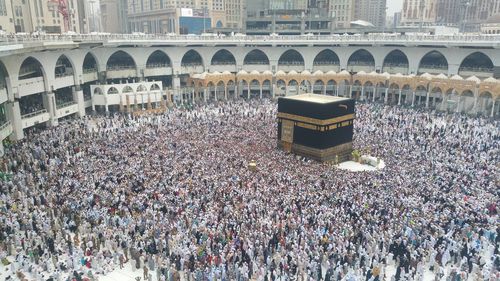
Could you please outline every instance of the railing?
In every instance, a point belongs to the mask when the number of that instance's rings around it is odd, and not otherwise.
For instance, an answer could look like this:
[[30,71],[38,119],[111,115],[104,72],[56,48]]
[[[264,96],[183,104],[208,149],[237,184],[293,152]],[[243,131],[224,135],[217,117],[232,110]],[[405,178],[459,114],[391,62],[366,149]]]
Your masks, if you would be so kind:
[[70,106],[76,104],[76,102],[72,101],[63,103],[59,104],[56,104],[56,108],[59,109]]
[[74,73],[71,71],[67,72],[61,73],[56,73],[55,76],[55,78],[61,78],[69,76],[72,76]]
[[268,65],[271,64],[267,61],[268,62],[264,61],[248,61],[244,62],[244,65]]
[[199,67],[203,66],[202,64],[198,63],[184,63],[186,64],[181,64],[181,67]]
[[130,70],[135,70],[136,68],[135,66],[131,65],[111,65],[107,67],[107,71],[113,71]]
[[491,72],[491,74],[494,70],[492,68],[476,67],[462,67],[458,70],[460,71],[473,72]]
[[146,69],[163,68],[171,67],[171,65],[169,64],[160,63],[156,63],[154,64],[148,64],[146,65]]
[[41,109],[43,110],[40,110],[27,114],[21,116],[21,119],[25,119],[29,118],[45,113],[47,113],[47,110],[45,109]]
[[234,61],[215,61],[210,65],[234,65],[237,63]]
[[11,124],[11,121],[9,120],[7,121],[6,121],[1,125],[0,126],[0,131],[2,131]]
[[87,69],[83,69],[83,74],[87,74],[97,72],[97,69],[95,68],[89,68]]
[[362,61],[349,61],[348,64],[348,66],[370,66],[374,67],[375,65],[376,64],[372,62]]
[[282,61],[277,63],[279,64],[277,65],[281,66],[302,65],[303,67],[304,63],[303,61]]
[[340,65],[340,62],[338,61],[316,61],[312,64],[315,66],[330,65]]
[[308,36],[300,35],[282,35],[274,36],[268,35],[246,36],[200,36],[180,35],[146,34],[142,35],[126,34],[101,34],[97,35],[89,34],[67,35],[40,35],[36,36],[26,35],[6,35],[0,36],[0,44],[6,45],[11,44],[46,42],[58,42],[65,41],[78,43],[87,41],[94,42],[98,41],[103,43],[116,40],[121,41],[148,41],[152,40],[159,41],[177,42],[182,43],[193,41],[221,42],[225,43],[230,42],[239,43],[262,41],[276,41],[277,43],[285,41],[322,41],[330,43],[341,42],[399,42],[403,43],[413,42],[417,43],[430,42],[457,42],[471,44],[478,42],[486,42],[496,44],[500,44],[500,35],[476,34],[433,35],[423,34],[402,35],[385,33],[386,34],[348,35],[312,35]]

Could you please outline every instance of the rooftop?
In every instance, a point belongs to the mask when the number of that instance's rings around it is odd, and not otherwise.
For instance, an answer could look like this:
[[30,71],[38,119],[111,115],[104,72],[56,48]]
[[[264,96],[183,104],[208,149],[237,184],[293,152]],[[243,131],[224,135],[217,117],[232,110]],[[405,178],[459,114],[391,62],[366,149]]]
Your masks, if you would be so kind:
[[302,101],[316,103],[320,104],[324,104],[341,101],[346,100],[348,100],[348,98],[332,96],[328,95],[322,95],[307,93],[309,94],[302,94],[293,96],[285,97],[285,99],[289,99]]

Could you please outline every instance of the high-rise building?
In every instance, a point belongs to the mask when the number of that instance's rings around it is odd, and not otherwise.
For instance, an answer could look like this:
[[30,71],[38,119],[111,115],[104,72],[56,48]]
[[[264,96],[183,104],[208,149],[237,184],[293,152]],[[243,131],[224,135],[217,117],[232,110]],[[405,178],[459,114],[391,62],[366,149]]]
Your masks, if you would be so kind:
[[328,10],[333,19],[334,28],[346,28],[350,27],[350,22],[353,21],[354,12],[355,0],[330,0],[329,3]]
[[128,0],[128,17],[130,29],[133,32],[160,33],[201,33],[216,27],[223,28],[242,29],[246,12],[245,7],[246,0],[142,0]]
[[500,13],[500,1],[496,0],[437,0],[436,19],[436,24],[441,25],[454,26],[458,27],[463,31],[471,31],[475,32],[480,30],[481,24],[487,21],[491,16]]
[[14,24],[14,20],[12,11],[11,2],[10,0],[0,0],[0,29],[4,32],[11,33],[15,32]]
[[[127,0],[100,0],[100,16],[103,29],[104,32],[115,33],[129,33],[127,17]],[[92,17],[92,21],[94,21],[96,17]],[[95,23],[94,26],[98,26]]]
[[13,13],[13,21],[15,32],[23,32],[30,33],[36,31],[43,31],[49,33],[62,33],[70,31],[79,33],[83,32],[80,27],[79,13],[78,8],[78,0],[66,0],[66,10],[68,14],[68,18],[67,27],[63,15],[58,12],[57,3],[52,1],[35,0],[31,1],[21,0],[11,0],[11,6]]
[[436,16],[437,4],[438,0],[405,0],[403,3],[403,7],[401,15],[401,24],[405,26],[431,26],[435,25],[436,21]]
[[386,0],[356,0],[354,4],[354,20],[363,20],[372,23],[375,27],[382,28],[385,26],[386,12]]

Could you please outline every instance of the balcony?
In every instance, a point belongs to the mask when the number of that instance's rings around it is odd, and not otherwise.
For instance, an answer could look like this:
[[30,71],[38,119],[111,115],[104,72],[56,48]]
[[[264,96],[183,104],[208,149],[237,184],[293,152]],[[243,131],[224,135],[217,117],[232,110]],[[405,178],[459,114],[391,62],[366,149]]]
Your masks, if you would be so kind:
[[98,74],[97,69],[93,68],[94,69],[84,69],[83,72],[83,83],[91,82],[94,81],[98,80]]
[[8,137],[13,132],[13,128],[11,122],[12,121],[7,121],[0,125],[0,141],[1,141]]
[[18,98],[24,97],[22,96],[27,96],[38,93],[45,92],[45,88],[44,79],[43,77],[34,77],[36,78],[32,78],[20,80],[19,79]]
[[27,128],[46,122],[50,120],[50,115],[45,108],[41,110],[37,111],[27,114],[21,116],[22,127],[23,129]]
[[127,66],[112,66],[107,69],[107,78],[110,79],[114,79],[137,77],[137,72],[135,67]]
[[278,70],[281,70],[285,72],[288,72],[293,70],[297,72],[301,72],[305,70],[305,66],[301,63],[294,63],[291,62],[287,63],[282,63],[278,65]]
[[237,72],[237,68],[235,63],[217,63],[210,66],[210,72],[213,72],[217,71],[222,73],[222,72],[226,71],[233,72]]
[[147,65],[146,69],[144,71],[144,76],[146,77],[161,76],[165,76],[172,75],[173,73],[172,68],[170,65],[164,64],[153,64],[151,65]]
[[78,112],[78,105],[76,102],[72,101],[69,102],[57,105],[56,108],[56,118],[59,118],[67,116],[75,113]]
[[181,74],[199,73],[203,73],[204,72],[204,68],[203,65],[195,64],[184,64],[186,65],[182,65],[181,70]]
[[55,90],[62,88],[74,86],[75,82],[74,77],[72,72],[68,72],[64,73],[56,74],[55,79],[53,83],[53,86]]

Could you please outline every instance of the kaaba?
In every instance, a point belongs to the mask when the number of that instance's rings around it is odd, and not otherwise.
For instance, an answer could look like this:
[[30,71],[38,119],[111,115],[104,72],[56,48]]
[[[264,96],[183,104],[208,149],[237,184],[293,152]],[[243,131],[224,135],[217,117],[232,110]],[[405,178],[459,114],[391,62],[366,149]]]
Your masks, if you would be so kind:
[[278,99],[278,147],[295,154],[308,157],[322,162],[331,161],[336,161],[341,162],[350,160],[353,147],[352,143],[353,133],[353,124],[355,117],[355,103],[353,99],[332,96],[312,94],[302,94]]

